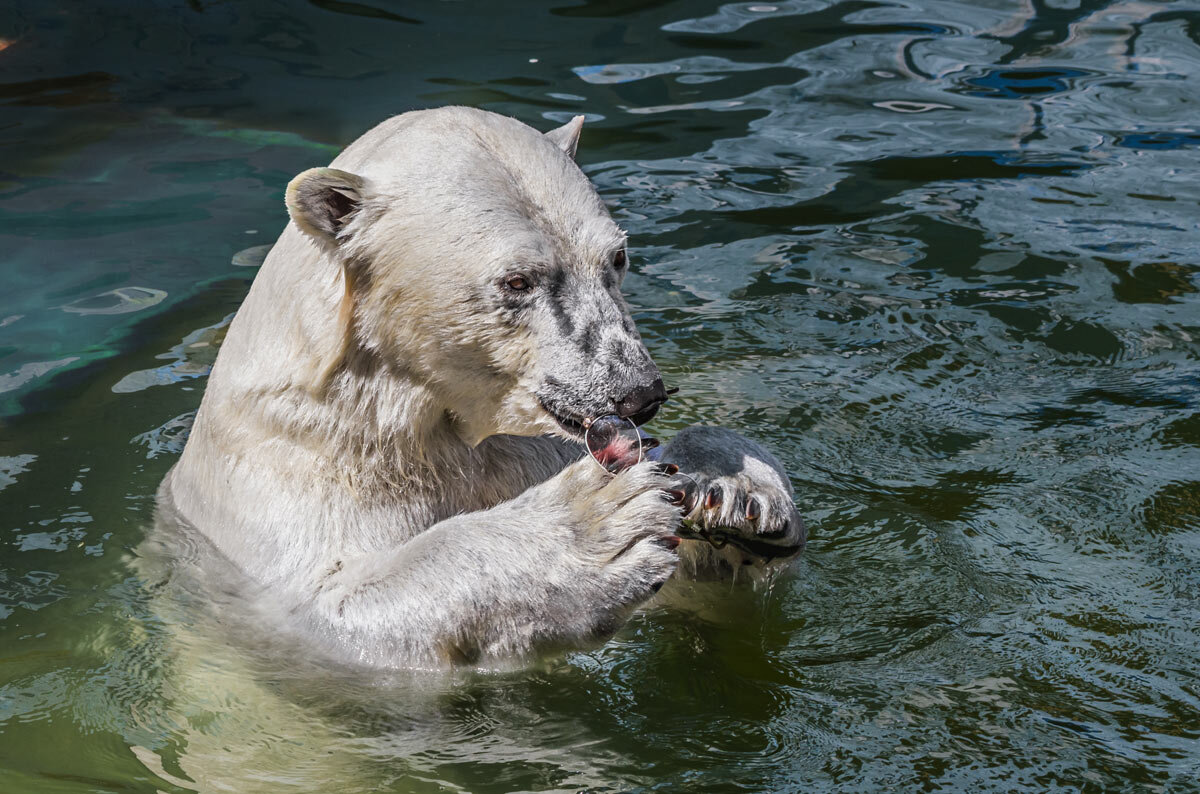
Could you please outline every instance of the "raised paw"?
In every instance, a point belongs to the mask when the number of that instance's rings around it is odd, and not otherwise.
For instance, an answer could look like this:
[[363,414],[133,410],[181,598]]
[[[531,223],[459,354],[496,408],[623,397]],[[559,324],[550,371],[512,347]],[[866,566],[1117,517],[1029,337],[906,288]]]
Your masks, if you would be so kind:
[[590,625],[588,632],[594,640],[613,633],[636,608],[656,594],[676,570],[680,542],[675,533],[680,523],[685,494],[672,488],[668,473],[674,468],[650,462],[641,462],[615,475],[602,471],[593,461],[585,459],[566,469],[558,486],[567,500],[570,512],[565,523],[573,529],[573,555],[578,565],[571,583],[572,589],[586,594],[578,616]]
[[657,591],[670,576],[678,561],[676,550],[679,544],[675,532],[681,520],[681,506],[686,494],[673,489],[664,466],[652,463],[641,463],[614,477],[597,495],[611,506],[611,510],[598,513],[604,519],[593,524],[594,542],[602,548],[608,577],[615,585],[627,589],[628,598],[642,601]]
[[663,459],[679,466],[683,474],[674,481],[686,487],[687,521],[683,534],[718,549],[729,564],[764,563],[793,556],[803,548],[806,538],[805,525],[794,505],[792,490],[786,473],[776,458],[759,445],[729,430],[715,427],[692,427],[680,432],[664,450]]

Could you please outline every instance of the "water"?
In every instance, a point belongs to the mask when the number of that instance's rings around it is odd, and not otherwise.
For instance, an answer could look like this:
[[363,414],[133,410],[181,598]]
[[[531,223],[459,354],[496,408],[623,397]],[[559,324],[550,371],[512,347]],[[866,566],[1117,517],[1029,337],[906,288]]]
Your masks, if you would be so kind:
[[[1192,3],[1049,2],[596,2],[564,5],[347,2],[14,2],[0,10],[0,408],[0,790],[17,792],[364,791],[1200,791],[1200,320],[1198,289],[1200,6]],[[627,290],[651,352],[682,397],[654,423],[661,433],[697,420],[716,421],[768,441],[791,469],[812,541],[790,579],[697,616],[658,610],[637,618],[609,645],[515,673],[374,679],[307,667],[267,647],[253,653],[193,605],[166,598],[143,547],[157,484],[178,453],[225,323],[244,295],[259,257],[284,223],[283,185],[391,113],[453,102],[511,114],[544,129],[586,112],[580,159],[634,242]]]

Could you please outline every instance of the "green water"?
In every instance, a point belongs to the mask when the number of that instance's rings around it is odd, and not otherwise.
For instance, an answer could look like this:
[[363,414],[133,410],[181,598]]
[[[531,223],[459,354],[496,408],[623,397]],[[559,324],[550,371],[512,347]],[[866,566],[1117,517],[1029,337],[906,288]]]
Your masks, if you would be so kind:
[[[0,8],[0,650],[0,792],[1016,791],[1200,791],[1200,179],[1200,4],[1060,0],[787,2],[385,3],[381,0],[81,2],[11,0]],[[508,113],[544,129],[588,113],[579,159],[633,240],[627,291],[650,350],[680,395],[653,425],[661,433],[694,421],[718,422],[768,441],[790,468],[812,540],[790,577],[699,616],[659,610],[638,617],[609,645],[517,673],[373,678],[306,667],[286,654],[250,650],[165,592],[140,557],[158,482],[176,457],[221,332],[255,273],[236,252],[270,243],[284,224],[283,185],[389,114],[453,102]]]

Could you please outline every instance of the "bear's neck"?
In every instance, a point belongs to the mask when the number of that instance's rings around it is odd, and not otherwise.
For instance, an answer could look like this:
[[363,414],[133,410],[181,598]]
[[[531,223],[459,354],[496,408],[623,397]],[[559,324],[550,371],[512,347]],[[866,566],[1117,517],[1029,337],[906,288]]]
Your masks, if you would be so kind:
[[[283,467],[280,478],[300,482],[313,479],[299,468],[316,464],[327,482],[343,483],[363,499],[421,499],[477,465],[478,452],[459,438],[443,398],[417,373],[361,347],[348,331],[347,286],[339,266],[323,257],[314,262],[307,242],[291,226],[278,241],[231,326],[211,376],[197,425],[210,424],[207,434],[218,455],[247,455],[268,468]],[[281,454],[280,448],[293,450],[295,455]]]
[[380,490],[380,495],[395,494],[397,488],[412,494],[442,491],[446,480],[456,478],[478,463],[476,451],[457,436],[451,415],[434,389],[400,364],[382,361],[360,351],[347,357],[316,393],[306,395],[317,403],[314,410],[324,416],[327,433],[319,440],[330,462],[354,478],[356,490],[365,496]]

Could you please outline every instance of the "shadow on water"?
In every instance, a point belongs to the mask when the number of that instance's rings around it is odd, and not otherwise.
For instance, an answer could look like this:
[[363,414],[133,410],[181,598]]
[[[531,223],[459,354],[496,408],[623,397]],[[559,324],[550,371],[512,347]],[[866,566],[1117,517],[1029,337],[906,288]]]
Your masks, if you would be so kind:
[[[1200,6],[1187,2],[616,2],[400,5],[340,0],[287,4],[217,0],[97,5],[16,1],[0,11],[0,219],[5,285],[0,301],[0,789],[18,791],[812,791],[878,790],[1191,791],[1199,775],[1200,411],[1195,85],[1200,76]],[[285,183],[394,112],[451,101],[511,114],[544,129],[586,113],[580,160],[632,240],[628,295],[646,342],[679,395],[653,428],[664,436],[691,422],[718,422],[767,441],[791,471],[811,541],[795,571],[756,593],[680,589],[690,608],[646,611],[605,647],[509,672],[364,676],[318,663],[251,622],[234,598],[192,592],[151,560],[154,490],[180,450],[225,326],[284,219]]]

